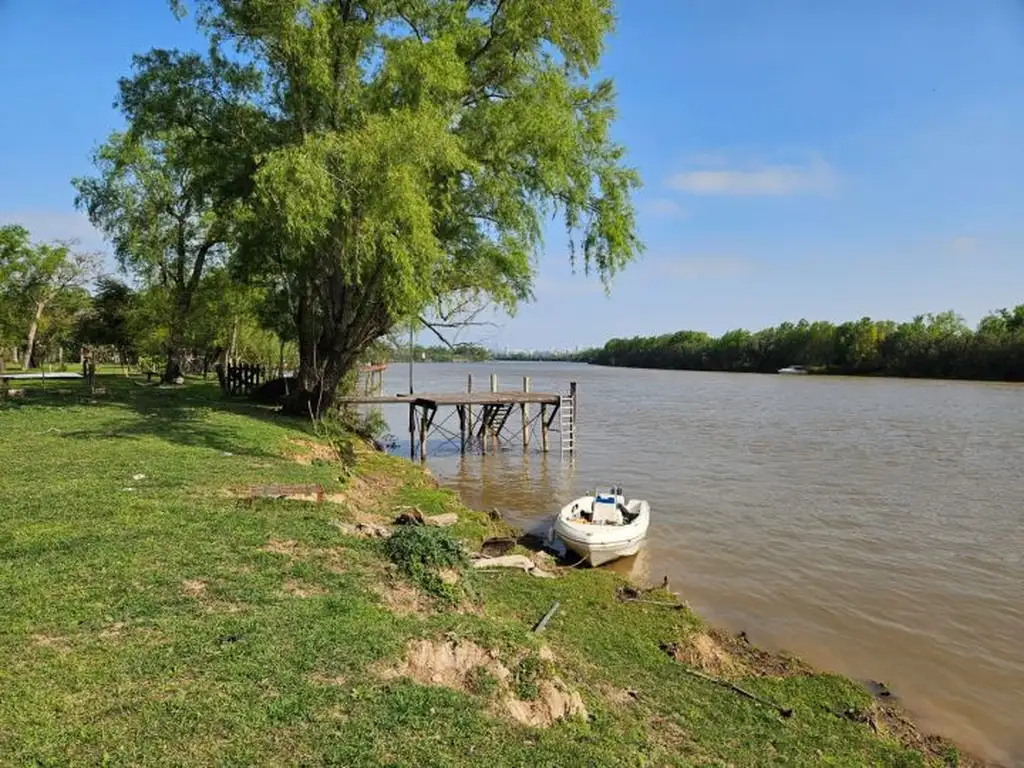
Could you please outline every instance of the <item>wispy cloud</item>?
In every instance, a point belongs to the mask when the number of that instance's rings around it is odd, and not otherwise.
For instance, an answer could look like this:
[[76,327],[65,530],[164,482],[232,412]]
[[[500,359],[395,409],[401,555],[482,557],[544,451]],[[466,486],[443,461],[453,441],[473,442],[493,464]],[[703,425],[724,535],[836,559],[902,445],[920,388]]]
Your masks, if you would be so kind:
[[55,240],[76,240],[80,247],[85,250],[100,252],[108,252],[110,248],[99,231],[92,225],[84,214],[73,211],[34,210],[0,211],[0,225],[19,224],[25,227],[29,232],[33,241],[44,242]]
[[661,274],[674,279],[690,281],[712,279],[736,279],[749,276],[756,271],[755,264],[744,258],[727,255],[695,255],[661,259],[659,265]]
[[640,201],[638,207],[641,212],[660,217],[669,218],[685,218],[687,214],[686,210],[675,201],[669,198],[654,198]]
[[760,164],[741,167],[730,167],[721,162],[693,168],[673,175],[668,182],[669,187],[694,195],[745,196],[787,196],[803,193],[828,191],[836,186],[838,179],[834,170],[822,160],[816,159],[808,164]]
[[955,258],[968,258],[979,254],[981,243],[977,238],[968,236],[956,236],[947,243],[946,248],[949,254]]

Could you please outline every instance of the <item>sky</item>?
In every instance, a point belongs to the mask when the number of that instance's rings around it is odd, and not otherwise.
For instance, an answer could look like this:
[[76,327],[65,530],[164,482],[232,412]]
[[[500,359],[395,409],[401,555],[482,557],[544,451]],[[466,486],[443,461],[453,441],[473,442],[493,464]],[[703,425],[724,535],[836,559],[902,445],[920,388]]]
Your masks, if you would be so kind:
[[[973,325],[989,310],[1024,302],[1024,1],[1000,0],[619,0],[617,24],[598,75],[615,79],[619,115],[614,132],[644,182],[635,199],[644,255],[615,278],[607,295],[596,277],[571,272],[562,228],[553,225],[538,260],[535,301],[488,327],[469,329],[461,337],[499,348],[562,349],[600,344],[609,338],[697,329],[718,334],[736,327],[756,329],[786,320],[909,319],[918,314],[954,309]],[[38,240],[77,236],[85,248],[108,248],[75,207],[70,178],[91,172],[90,153],[122,121],[113,106],[118,77],[129,73],[132,54],[154,47],[204,48],[190,21],[177,22],[162,0],[0,0],[0,223],[23,222]]]

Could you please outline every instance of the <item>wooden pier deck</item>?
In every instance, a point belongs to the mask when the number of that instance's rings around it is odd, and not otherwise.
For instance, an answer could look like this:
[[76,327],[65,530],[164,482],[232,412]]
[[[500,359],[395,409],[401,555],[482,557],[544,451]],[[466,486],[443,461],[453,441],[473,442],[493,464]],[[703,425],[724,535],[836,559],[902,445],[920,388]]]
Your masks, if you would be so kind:
[[[446,393],[429,392],[386,395],[366,393],[339,399],[341,404],[378,406],[393,405],[408,405],[409,411],[410,456],[414,459],[418,450],[421,460],[426,460],[428,439],[432,433],[459,444],[462,453],[477,442],[486,454],[489,441],[495,451],[503,439],[508,443],[509,437],[503,432],[513,411],[519,409],[523,450],[529,449],[533,427],[539,425],[542,452],[549,451],[549,434],[556,416],[562,416],[558,430],[563,453],[574,454],[575,444],[576,383],[571,381],[569,393],[531,391],[529,376],[523,378],[523,390],[497,390],[497,376],[491,374],[490,391],[473,391],[472,374],[468,378],[466,392]],[[457,417],[459,424],[458,432],[444,427],[449,418]],[[440,422],[434,423],[439,408],[453,408]],[[539,406],[539,413],[531,415],[531,406]]]

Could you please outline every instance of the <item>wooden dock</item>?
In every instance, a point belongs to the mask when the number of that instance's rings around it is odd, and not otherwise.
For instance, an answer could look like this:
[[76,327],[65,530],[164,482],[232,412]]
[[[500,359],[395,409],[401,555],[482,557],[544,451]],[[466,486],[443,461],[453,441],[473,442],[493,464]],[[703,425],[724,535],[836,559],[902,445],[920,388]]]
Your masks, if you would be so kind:
[[[473,391],[473,377],[469,373],[466,393],[404,393],[391,396],[364,394],[340,399],[341,403],[349,405],[409,405],[410,456],[415,459],[418,450],[420,460],[426,460],[428,439],[432,433],[458,444],[462,453],[477,443],[486,454],[489,445],[496,451],[503,441],[510,442],[513,433],[505,431],[513,411],[518,410],[523,450],[529,450],[533,431],[539,428],[542,451],[548,452],[553,423],[560,414],[559,432],[562,453],[574,454],[575,445],[576,383],[571,381],[568,394],[532,391],[529,377],[524,377],[522,390],[497,390],[497,375],[491,374],[489,391]],[[445,426],[451,418],[458,418],[458,432]],[[453,409],[438,422],[435,417],[443,407]],[[539,412],[533,414],[531,406],[539,406]]]

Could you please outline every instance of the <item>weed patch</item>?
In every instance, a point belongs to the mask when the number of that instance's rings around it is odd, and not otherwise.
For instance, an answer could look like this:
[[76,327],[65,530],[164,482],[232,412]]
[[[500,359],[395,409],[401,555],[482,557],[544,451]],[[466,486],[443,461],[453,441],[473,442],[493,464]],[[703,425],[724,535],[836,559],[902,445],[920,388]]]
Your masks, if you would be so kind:
[[[446,529],[423,526],[406,526],[398,529],[385,543],[386,554],[402,573],[429,595],[443,603],[456,606],[471,589],[472,570],[467,556],[461,544]],[[454,571],[461,577],[454,581],[447,575]]]

